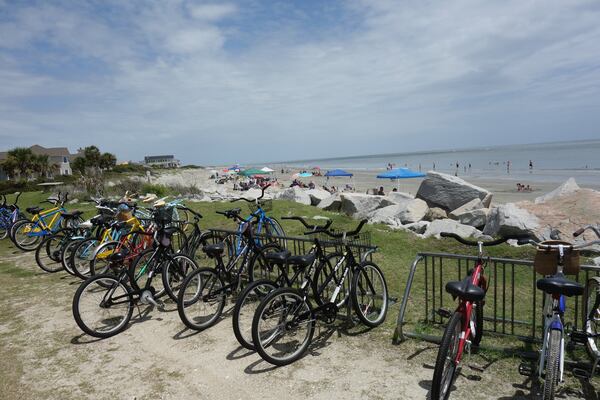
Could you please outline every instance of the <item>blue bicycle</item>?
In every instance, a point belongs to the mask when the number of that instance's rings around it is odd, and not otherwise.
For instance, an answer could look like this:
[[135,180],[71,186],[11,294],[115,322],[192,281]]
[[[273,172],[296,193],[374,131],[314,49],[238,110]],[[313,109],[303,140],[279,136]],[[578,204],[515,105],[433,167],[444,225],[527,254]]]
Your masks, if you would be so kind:
[[242,235],[249,223],[252,222],[252,226],[255,228],[254,235],[256,243],[259,247],[270,243],[274,243],[285,249],[287,246],[285,240],[285,231],[277,219],[267,216],[267,212],[271,211],[273,207],[272,199],[263,199],[266,189],[271,185],[266,185],[262,190],[261,195],[255,199],[239,198],[231,200],[231,202],[244,201],[248,202],[251,214],[240,223],[237,229],[235,241],[231,242],[236,244],[232,250],[233,254],[239,255],[243,247]]
[[0,206],[0,240],[4,239],[10,235],[10,231],[13,225],[18,221],[26,218],[21,212],[17,204],[19,198],[22,193],[18,192],[14,201],[13,204],[7,204],[7,200],[5,195],[2,195],[2,199],[3,203]]

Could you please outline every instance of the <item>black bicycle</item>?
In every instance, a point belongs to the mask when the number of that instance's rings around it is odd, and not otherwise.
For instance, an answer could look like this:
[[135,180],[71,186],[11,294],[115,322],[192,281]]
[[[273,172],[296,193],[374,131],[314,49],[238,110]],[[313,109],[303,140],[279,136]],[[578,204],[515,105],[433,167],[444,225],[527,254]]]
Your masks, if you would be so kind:
[[[267,262],[267,268],[256,270],[257,274],[253,276],[254,281],[245,288],[239,296],[233,309],[232,324],[234,333],[239,343],[244,347],[251,350],[255,350],[252,340],[252,322],[257,307],[268,293],[279,287],[292,287],[299,283],[303,274],[312,274],[318,264],[327,262],[328,258],[318,238],[316,236],[312,246],[306,254],[294,256],[287,250],[275,253],[272,248],[261,249]],[[332,223],[330,219],[323,225],[310,226],[302,217],[293,217],[281,217],[285,220],[295,220],[301,222],[309,231],[305,234],[312,234],[316,232],[321,232],[328,229]]]
[[[282,250],[277,244],[271,243],[261,246],[256,239],[253,227],[254,221],[242,218],[240,214],[241,209],[226,210],[216,212],[238,222],[240,227],[235,235],[226,236],[228,240],[218,243],[204,246],[203,251],[210,257],[215,258],[216,268],[201,268],[190,273],[181,286],[177,301],[179,314],[182,321],[189,329],[200,330],[205,329],[213,325],[221,315],[228,295],[240,291],[244,281],[252,282],[254,268],[265,268],[267,262],[264,256],[267,248],[276,251]],[[225,264],[223,256],[226,252],[230,260]],[[255,216],[256,221],[259,216]]]
[[[306,274],[303,282],[299,289],[287,287],[276,289],[269,293],[259,305],[254,316],[252,326],[252,338],[254,346],[263,359],[274,365],[282,366],[292,363],[304,355],[312,341],[316,321],[320,320],[328,324],[334,323],[340,306],[345,303],[343,292],[344,283],[347,278],[351,280],[349,297],[356,314],[361,321],[369,327],[379,326],[385,319],[388,306],[388,292],[384,276],[379,267],[370,261],[359,261],[355,258],[351,238],[357,236],[367,220],[362,220],[354,231],[335,233],[325,230],[316,230],[340,241],[344,249],[341,258],[332,266],[322,262],[317,269],[314,279],[310,274]],[[319,306],[313,307],[310,300],[311,289]],[[325,296],[327,287],[333,287],[331,295],[327,300]],[[324,279],[319,278],[320,273]]]

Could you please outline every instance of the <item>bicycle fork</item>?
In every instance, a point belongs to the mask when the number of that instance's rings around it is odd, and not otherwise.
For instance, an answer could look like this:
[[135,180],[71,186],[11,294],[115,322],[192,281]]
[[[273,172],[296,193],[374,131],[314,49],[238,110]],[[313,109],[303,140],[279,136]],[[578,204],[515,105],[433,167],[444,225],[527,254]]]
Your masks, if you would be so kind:
[[545,367],[550,335],[551,331],[556,330],[560,330],[560,340],[559,379],[559,383],[563,383],[564,365],[564,329],[561,316],[562,316],[566,307],[565,297],[558,295],[552,296],[548,295],[553,301],[546,300],[547,308],[545,313],[546,317],[546,322],[544,332],[544,341],[542,347],[539,363],[538,372],[540,379],[543,378]]

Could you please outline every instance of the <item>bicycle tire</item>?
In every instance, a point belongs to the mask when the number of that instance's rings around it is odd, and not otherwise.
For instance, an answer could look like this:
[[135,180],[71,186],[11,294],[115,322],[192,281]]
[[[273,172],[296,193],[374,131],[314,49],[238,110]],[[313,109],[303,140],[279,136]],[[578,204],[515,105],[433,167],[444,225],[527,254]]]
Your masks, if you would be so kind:
[[552,329],[549,334],[549,338],[547,356],[545,368],[544,384],[543,389],[543,400],[554,400],[555,390],[559,377],[560,356],[561,348],[561,331],[557,329]]
[[[375,264],[371,262],[364,262],[353,272],[351,289],[352,303],[355,312],[362,323],[370,327],[375,327],[384,322],[387,314],[388,304],[388,290],[384,275],[380,268]],[[378,292],[381,292],[381,303],[379,307],[375,304],[375,299],[368,300],[369,297],[379,297]],[[370,308],[378,311],[375,319],[371,319]],[[370,302],[365,304],[365,300]]]
[[[460,339],[463,315],[456,311],[451,318],[444,332],[437,355],[432,382],[431,395],[431,400],[444,400],[448,399],[456,374],[458,365],[455,362],[456,355],[455,350],[458,351],[458,343]],[[452,351],[451,355],[447,354]]]
[[[254,316],[252,326],[252,334],[253,344],[261,357],[266,361],[274,365],[281,366],[288,365],[303,357],[312,342],[315,328],[315,315],[309,300],[304,298],[304,294],[300,290],[288,288],[278,288],[268,294],[258,307]],[[290,332],[296,328],[294,319],[287,321],[288,311],[296,311],[295,307],[302,307],[301,313],[307,321],[298,322],[307,328],[307,333],[298,346],[295,343],[298,336],[294,331],[291,336],[291,344],[287,346],[279,341],[283,336],[267,328],[263,331],[261,322],[265,322],[272,318],[277,320],[277,324],[285,327],[283,334]],[[295,350],[288,355],[271,354],[269,350],[273,349],[280,352],[288,346]],[[277,315],[279,309],[281,309],[281,315]],[[274,342],[278,346],[271,346]]]
[[[82,331],[91,336],[101,338],[107,338],[115,335],[126,329],[133,313],[134,303],[132,295],[134,294],[130,287],[113,275],[106,274],[93,276],[83,282],[78,288],[73,298],[72,309],[74,318],[77,324]],[[82,318],[82,296],[88,288],[97,283],[98,288],[92,287],[91,291],[95,289],[101,292],[107,292],[102,297],[102,301],[106,300],[106,295],[109,291],[114,289],[113,293],[120,287],[128,298],[127,302],[128,306],[121,321],[112,329],[105,331],[101,331],[96,328],[88,326],[90,321],[86,322],[87,318]],[[105,324],[115,318],[101,318],[102,324]],[[103,310],[107,310],[111,308],[110,306],[100,306],[100,303],[97,307]]]
[[65,271],[74,276],[77,276],[71,266],[70,262],[72,253],[81,242],[84,239],[76,239],[72,240],[64,246],[61,252],[61,263]]
[[[163,286],[167,295],[175,302],[177,302],[179,290],[181,287],[183,282],[190,273],[199,268],[192,258],[182,254],[177,254],[172,256],[172,258],[164,260],[162,264],[162,278]],[[180,262],[184,262],[186,265],[181,266]]]
[[268,293],[278,287],[276,283],[267,279],[261,279],[252,282],[244,289],[237,299],[232,314],[232,326],[234,334],[241,346],[250,350],[255,350],[252,340],[252,322],[256,309]]
[[483,336],[483,331],[484,315],[483,308],[484,304],[483,300],[478,302],[474,303],[475,311],[475,330],[476,330],[475,334],[472,338],[472,345],[479,346]]
[[[34,251],[38,246],[41,242],[43,236],[27,236],[27,233],[19,233],[26,229],[27,225],[31,231],[32,227],[38,227],[32,229],[40,229],[35,223],[28,221],[24,221],[19,223],[14,232],[14,245],[22,251],[27,252]],[[29,240],[25,239],[29,238]]]
[[83,240],[76,248],[73,252],[69,261],[76,276],[83,280],[88,279],[91,275],[91,263],[94,252],[101,242],[95,238],[88,238],[90,239]]
[[[56,246],[61,247],[61,241],[64,240],[64,234],[57,233],[46,237],[45,237],[35,251],[35,259],[39,268],[48,273],[54,273],[64,269],[61,262],[56,260],[54,253],[59,251]],[[58,241],[58,243],[54,242]]]
[[[315,270],[312,281],[312,289],[316,303],[321,306],[330,302],[334,290],[338,283],[342,278],[342,276],[345,265],[342,264],[334,274],[333,268],[343,256],[341,253],[331,253],[333,254],[327,255],[325,259],[321,261]],[[336,303],[338,308],[342,308],[348,300],[350,293],[351,280],[347,276],[341,289],[344,292],[341,300]]]
[[287,274],[283,266],[276,265],[273,269],[264,257],[266,253],[273,252],[278,252],[283,250],[277,243],[269,243],[253,253],[253,254],[247,269],[248,277],[248,282],[252,282],[261,279],[267,279],[275,282],[281,274]]
[[586,348],[591,358],[596,360],[600,355],[600,347],[598,342],[600,342],[600,337],[594,335],[600,334],[600,277],[592,277],[586,283],[584,297],[584,326],[585,332],[594,336],[587,337]]
[[29,219],[25,218],[19,218],[10,226],[9,233],[9,238],[14,244],[15,239],[14,238],[14,233],[17,225],[22,222],[31,222]]
[[287,249],[287,241],[284,239],[280,239],[274,238],[274,236],[285,237],[285,232],[282,226],[276,218],[270,217],[266,217],[263,223],[263,227],[265,235],[267,238],[267,243],[263,244],[263,246],[272,243],[276,244],[283,249]]
[[[129,276],[133,278],[134,282],[130,282],[131,287],[135,290],[140,291],[146,286],[146,282],[148,278],[148,271],[149,269],[147,264],[142,266],[140,264],[146,259],[148,255],[154,254],[155,249],[146,249],[137,255],[133,260],[129,268]],[[153,282],[158,282],[161,286],[156,288],[156,285],[151,285],[154,289],[153,297],[156,299],[160,298],[166,294],[166,292],[161,279],[154,280],[158,276],[162,276],[161,272],[162,270],[160,264],[154,268],[155,272],[153,275]],[[153,263],[159,260],[153,259]]]
[[[215,324],[221,315],[226,301],[226,296],[223,289],[224,285],[223,281],[215,269],[211,268],[199,268],[188,275],[180,288],[177,300],[178,312],[181,320],[189,329],[196,330],[201,330],[206,329]],[[208,305],[215,300],[216,308],[208,316],[203,319],[199,319],[192,314],[197,314],[191,310],[193,305]],[[199,281],[200,294],[195,286]],[[202,294],[205,290],[208,286],[208,293]]]

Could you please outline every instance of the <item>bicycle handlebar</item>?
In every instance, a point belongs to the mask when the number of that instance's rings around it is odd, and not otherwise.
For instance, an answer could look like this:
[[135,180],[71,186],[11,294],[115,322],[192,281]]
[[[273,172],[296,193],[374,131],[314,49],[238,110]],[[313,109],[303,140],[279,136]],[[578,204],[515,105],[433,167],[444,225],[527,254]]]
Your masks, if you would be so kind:
[[324,233],[331,237],[336,238],[344,238],[350,236],[354,236],[358,234],[362,229],[363,227],[368,221],[367,219],[363,219],[353,231],[347,231],[338,233],[334,233],[328,230],[324,229],[320,229],[309,232],[312,233]]
[[488,241],[473,241],[465,239],[458,235],[454,233],[448,232],[442,232],[439,236],[444,237],[452,238],[465,245],[470,246],[479,246],[479,242],[485,247],[498,245],[512,239],[519,241],[524,239],[529,238],[529,235],[508,235],[494,240]]
[[230,202],[236,202],[242,200],[251,203],[255,202],[263,198],[266,190],[268,188],[272,185],[270,183],[262,188],[261,195],[257,198],[252,200],[242,197],[230,200]]
[[597,227],[593,225],[587,225],[583,227],[574,232],[572,236],[577,237],[584,233],[587,230],[592,230],[599,239],[600,239],[600,227]]
[[579,244],[573,245],[575,244],[546,244],[529,238],[527,239],[523,239],[518,241],[518,245],[530,244],[534,245],[544,250],[555,250],[560,248],[572,250],[577,250],[581,249],[595,245],[600,244],[600,239],[594,240]]
[[186,206],[180,205],[176,205],[175,208],[187,211],[191,213],[195,216],[199,218],[203,218],[203,216],[199,213],[191,209]]
[[312,226],[308,224],[304,218],[297,216],[291,216],[289,217],[285,216],[280,219],[285,220],[295,220],[301,222],[306,228],[311,230],[310,232],[306,232],[303,234],[310,234],[314,233],[319,230],[324,230],[328,229],[331,225],[333,221],[327,218],[327,222],[323,225],[316,225]]

